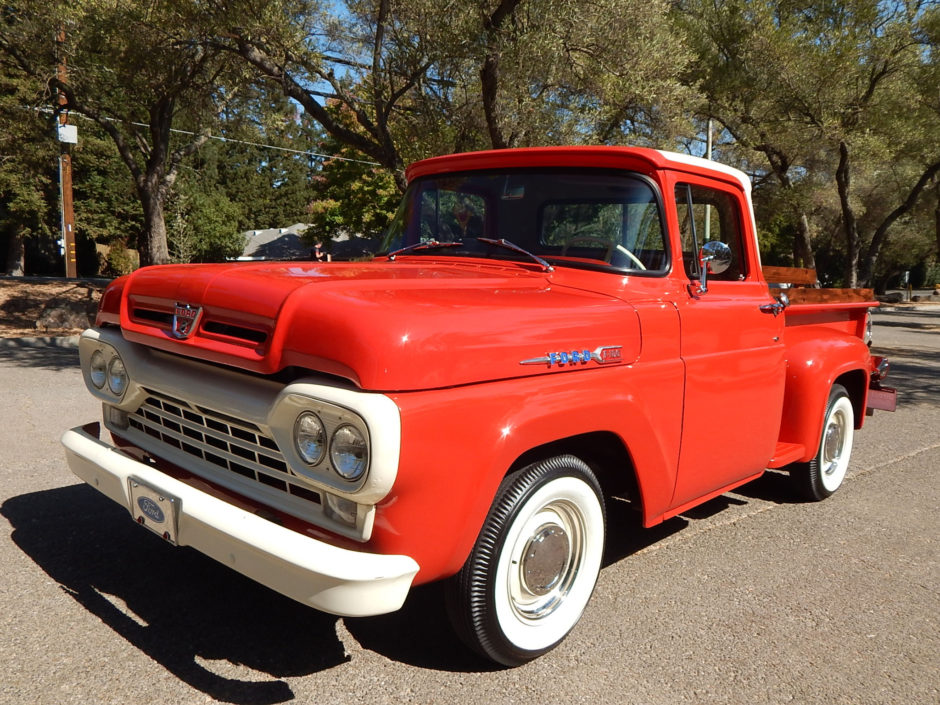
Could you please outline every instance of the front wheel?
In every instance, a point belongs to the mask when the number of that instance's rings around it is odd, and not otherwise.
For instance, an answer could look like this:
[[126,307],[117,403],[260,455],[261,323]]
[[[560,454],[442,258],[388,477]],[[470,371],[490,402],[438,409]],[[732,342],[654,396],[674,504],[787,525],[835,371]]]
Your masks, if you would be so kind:
[[854,432],[854,410],[845,387],[835,383],[831,390],[826,410],[819,448],[815,457],[807,463],[796,464],[792,470],[791,475],[799,491],[809,500],[819,501],[832,495],[841,485],[845,477],[851,454]]
[[605,515],[600,485],[588,466],[575,456],[561,455],[536,463],[505,477],[475,545],[465,565],[449,584],[448,605],[451,619],[459,636],[477,653],[506,666],[519,665],[540,656],[560,643],[577,623],[594,589],[601,565],[605,533]]

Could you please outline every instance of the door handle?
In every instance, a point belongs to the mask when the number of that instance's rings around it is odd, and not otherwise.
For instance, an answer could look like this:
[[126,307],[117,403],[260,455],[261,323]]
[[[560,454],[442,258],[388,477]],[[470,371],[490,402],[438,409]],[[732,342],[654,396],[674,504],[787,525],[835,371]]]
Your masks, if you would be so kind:
[[775,317],[782,313],[789,305],[789,298],[785,293],[781,293],[774,302],[761,305],[760,310],[761,312],[771,314]]

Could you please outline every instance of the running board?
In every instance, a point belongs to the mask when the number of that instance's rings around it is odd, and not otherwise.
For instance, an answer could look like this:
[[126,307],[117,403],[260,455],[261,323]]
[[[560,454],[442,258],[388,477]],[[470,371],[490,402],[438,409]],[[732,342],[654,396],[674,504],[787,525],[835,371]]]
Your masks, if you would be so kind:
[[782,442],[777,442],[773,457],[769,462],[767,468],[779,468],[802,459],[805,454],[805,446],[801,444]]

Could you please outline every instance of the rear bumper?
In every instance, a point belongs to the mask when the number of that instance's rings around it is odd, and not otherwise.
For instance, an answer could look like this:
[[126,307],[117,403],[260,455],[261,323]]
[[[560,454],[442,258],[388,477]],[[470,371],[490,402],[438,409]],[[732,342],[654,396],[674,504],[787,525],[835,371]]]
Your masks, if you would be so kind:
[[897,393],[895,389],[890,387],[883,387],[881,383],[887,375],[890,368],[887,358],[880,356],[871,356],[870,361],[870,378],[866,411],[866,415],[873,415],[874,410],[895,411],[897,403]]
[[62,439],[70,469],[81,479],[124,507],[131,508],[130,479],[140,482],[178,499],[176,543],[187,545],[286,596],[323,611],[344,616],[364,616],[388,613],[400,609],[420,566],[409,556],[372,554],[339,548],[283,527],[223,501],[129,457],[80,428],[66,431]]
[[871,415],[874,410],[895,411],[897,403],[897,392],[893,387],[869,387],[868,394],[867,407],[866,411],[867,415]]

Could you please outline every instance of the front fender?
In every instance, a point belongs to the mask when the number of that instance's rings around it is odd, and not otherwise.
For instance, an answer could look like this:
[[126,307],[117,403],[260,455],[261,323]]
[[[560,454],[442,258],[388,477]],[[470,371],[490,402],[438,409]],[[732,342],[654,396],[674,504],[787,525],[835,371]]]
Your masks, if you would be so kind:
[[618,436],[628,451],[638,472],[644,514],[662,514],[674,490],[681,420],[682,366],[676,363],[554,373],[534,379],[520,379],[451,389],[392,395],[402,413],[401,463],[392,493],[378,505],[371,548],[386,554],[406,548],[422,567],[416,582],[421,583],[445,577],[459,570],[476,540],[499,485],[509,468],[526,452],[552,442],[601,430]]
[[[787,373],[782,421],[779,437],[782,442],[802,444],[806,450],[798,462],[807,462],[815,456],[821,439],[822,422],[832,385],[846,374],[856,372],[866,380],[870,354],[866,345],[856,336],[835,331],[820,332],[819,328],[787,328]],[[855,425],[860,428],[863,416],[857,411],[865,409],[866,384],[861,384],[850,390],[850,395],[861,396],[852,400],[856,412]]]

